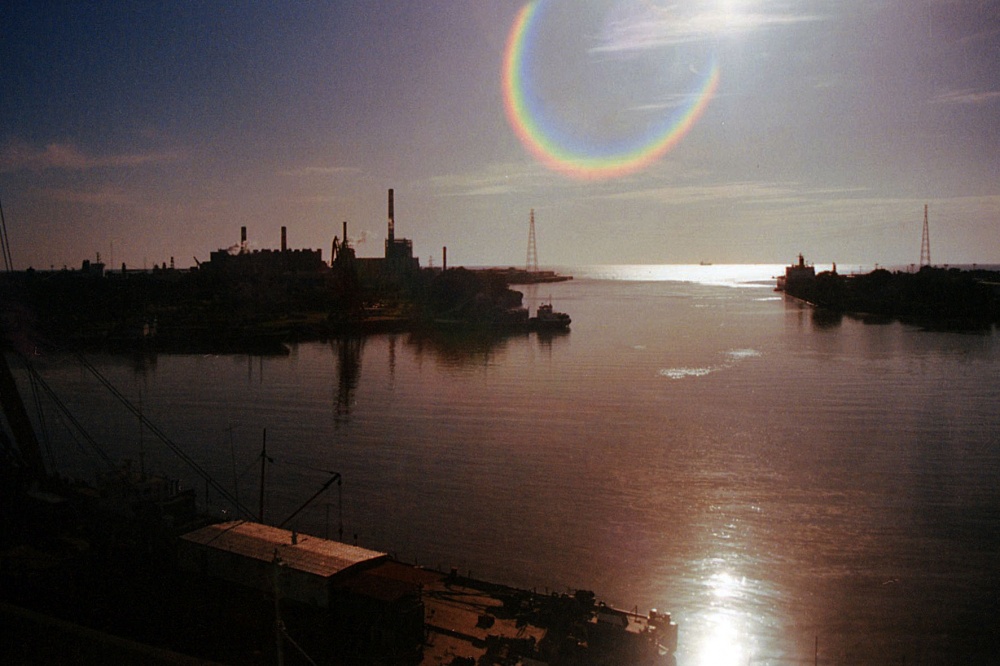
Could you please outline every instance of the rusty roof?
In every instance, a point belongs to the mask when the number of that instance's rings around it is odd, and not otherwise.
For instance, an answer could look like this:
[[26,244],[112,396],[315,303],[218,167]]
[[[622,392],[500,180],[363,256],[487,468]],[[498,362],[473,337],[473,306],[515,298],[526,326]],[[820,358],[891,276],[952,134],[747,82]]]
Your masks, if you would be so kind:
[[242,521],[231,521],[207,526],[183,535],[182,540],[219,551],[230,552],[249,558],[267,562],[273,562],[276,553],[287,567],[319,576],[329,577],[363,563],[372,563],[388,559],[388,554],[304,534],[296,534],[294,544],[292,531],[257,523]]

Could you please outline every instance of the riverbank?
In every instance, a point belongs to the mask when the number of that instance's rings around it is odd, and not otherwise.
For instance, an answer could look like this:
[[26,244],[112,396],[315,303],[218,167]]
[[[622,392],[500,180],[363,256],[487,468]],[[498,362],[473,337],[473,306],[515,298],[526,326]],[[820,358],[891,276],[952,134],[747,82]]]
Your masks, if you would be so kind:
[[13,273],[0,277],[0,324],[11,344],[24,353],[56,348],[67,350],[138,351],[173,353],[244,353],[271,355],[287,353],[287,344],[328,339],[337,336],[400,332],[426,332],[440,329],[494,332],[499,335],[525,331],[568,327],[569,318],[530,316],[523,304],[523,293],[510,288],[509,274],[458,269],[444,271],[426,270],[409,274],[405,281],[392,284],[360,282],[347,266],[312,273],[306,272],[232,274],[164,269],[153,272],[111,274],[92,270]]
[[967,270],[939,268],[926,266],[915,272],[876,270],[866,274],[842,275],[833,270],[815,274],[800,259],[800,264],[791,266],[779,281],[779,289],[794,297],[833,312],[892,318],[938,328],[975,328],[1000,323],[1000,272],[985,270]]

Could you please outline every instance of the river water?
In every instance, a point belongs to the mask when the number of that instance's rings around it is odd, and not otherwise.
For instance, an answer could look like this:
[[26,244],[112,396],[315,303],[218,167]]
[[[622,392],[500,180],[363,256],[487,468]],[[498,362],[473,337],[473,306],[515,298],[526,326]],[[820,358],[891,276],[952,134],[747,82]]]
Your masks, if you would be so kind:
[[[1000,651],[1000,343],[997,332],[932,332],[901,324],[823,317],[771,290],[779,266],[608,266],[571,269],[571,282],[524,287],[527,305],[550,301],[574,318],[569,334],[520,334],[500,341],[456,336],[432,339],[400,334],[296,345],[287,357],[173,355],[150,357],[91,356],[91,361],[169,437],[253,511],[258,509],[261,443],[267,442],[266,520],[280,523],[338,471],[344,480],[310,504],[296,519],[298,530],[350,540],[409,561],[539,590],[589,589],[618,607],[669,611],[680,626],[679,665],[994,663]],[[125,458],[183,478],[217,513],[233,509],[106,394],[91,375],[65,357],[40,357],[35,366],[115,460]],[[44,410],[50,457],[57,466],[86,476],[95,463],[52,410]]]

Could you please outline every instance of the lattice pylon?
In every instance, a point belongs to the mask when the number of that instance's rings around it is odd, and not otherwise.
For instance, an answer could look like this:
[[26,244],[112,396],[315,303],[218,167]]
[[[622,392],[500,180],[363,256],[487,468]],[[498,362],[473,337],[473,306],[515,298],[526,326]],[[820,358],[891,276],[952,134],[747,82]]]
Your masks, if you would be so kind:
[[920,260],[920,266],[931,266],[930,246],[928,212],[928,205],[925,203],[924,214],[924,219],[922,237]]
[[536,241],[534,212],[531,208],[530,217],[529,236],[528,243],[526,265],[526,270],[530,272],[538,272],[538,265]]

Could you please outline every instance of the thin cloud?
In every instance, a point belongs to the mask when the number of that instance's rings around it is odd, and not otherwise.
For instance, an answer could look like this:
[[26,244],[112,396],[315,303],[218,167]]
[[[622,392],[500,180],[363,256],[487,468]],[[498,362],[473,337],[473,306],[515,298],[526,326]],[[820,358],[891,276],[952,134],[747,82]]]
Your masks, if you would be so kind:
[[785,202],[791,203],[802,200],[803,195],[796,183],[778,184],[754,182],[734,182],[705,185],[682,185],[616,193],[602,197],[615,200],[634,199],[654,200],[669,205],[686,205],[738,200],[747,202],[764,200],[770,203]]
[[549,174],[534,164],[499,164],[491,166],[482,172],[440,175],[429,179],[430,186],[442,197],[471,197],[505,195],[530,189]]
[[332,202],[339,201],[342,197],[331,195],[315,195],[311,196],[290,197],[284,200],[290,203],[299,204],[326,204]]
[[283,171],[279,173],[284,176],[295,177],[325,177],[343,175],[353,175],[361,173],[361,169],[352,167],[322,166],[307,166]]
[[944,104],[979,104],[991,102],[1000,99],[1000,91],[992,91],[965,89],[966,90],[951,91],[944,93],[933,98],[932,102]]
[[140,166],[147,164],[175,161],[181,158],[180,152],[172,151],[153,151],[142,153],[107,155],[89,155],[72,143],[50,143],[41,149],[22,142],[11,142],[0,153],[0,172],[8,173],[20,171],[42,172],[50,170],[83,171],[101,168],[123,168]]
[[92,189],[60,188],[52,187],[38,189],[39,194],[43,197],[53,201],[76,204],[83,204],[95,206],[125,206],[132,205],[134,201],[127,192],[120,187],[113,185],[105,185]]
[[646,2],[641,8],[635,8],[609,21],[601,40],[601,44],[590,49],[595,53],[621,53],[655,49],[714,38],[724,35],[744,33],[764,28],[825,20],[824,16],[813,14],[798,14],[775,11],[742,11],[735,9],[697,9],[693,11],[682,11],[679,5],[658,7]]
[[958,40],[958,44],[967,44],[977,42],[991,41],[1000,36],[1000,28],[991,27],[965,36]]
[[[662,100],[658,102],[630,106],[629,110],[637,112],[658,112],[666,110],[672,110],[690,104],[693,98],[699,96],[695,93],[679,93],[664,96]],[[716,99],[724,95],[716,95]]]
[[493,185],[478,188],[470,189],[458,194],[454,194],[451,196],[490,196],[508,194],[512,193],[516,191],[514,187],[507,185]]

